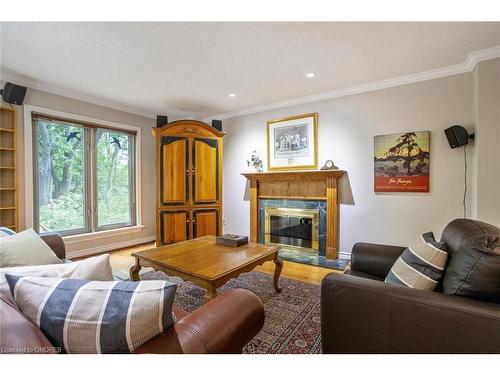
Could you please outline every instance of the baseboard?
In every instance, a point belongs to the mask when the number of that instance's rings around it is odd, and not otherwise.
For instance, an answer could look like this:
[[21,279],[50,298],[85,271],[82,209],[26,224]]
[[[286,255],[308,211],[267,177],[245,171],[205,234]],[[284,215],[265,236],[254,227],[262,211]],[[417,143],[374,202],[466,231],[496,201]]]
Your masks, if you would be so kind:
[[103,253],[123,248],[137,245],[150,242],[155,241],[156,237],[154,236],[149,236],[126,241],[117,242],[110,244],[94,247],[83,250],[71,251],[67,250],[67,258],[70,259]]

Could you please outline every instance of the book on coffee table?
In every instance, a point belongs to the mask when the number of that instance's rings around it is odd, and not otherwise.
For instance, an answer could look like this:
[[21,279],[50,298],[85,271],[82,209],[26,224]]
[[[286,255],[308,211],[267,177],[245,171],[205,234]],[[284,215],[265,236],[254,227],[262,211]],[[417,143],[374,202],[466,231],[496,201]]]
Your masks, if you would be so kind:
[[216,237],[216,243],[222,245],[235,247],[243,245],[248,243],[248,237],[246,236],[237,235],[233,234],[224,234],[224,235]]

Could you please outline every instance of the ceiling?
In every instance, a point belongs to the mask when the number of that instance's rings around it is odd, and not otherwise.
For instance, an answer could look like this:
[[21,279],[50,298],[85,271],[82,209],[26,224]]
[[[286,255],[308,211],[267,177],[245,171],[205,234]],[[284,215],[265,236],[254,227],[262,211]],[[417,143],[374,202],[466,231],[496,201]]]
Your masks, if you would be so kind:
[[[500,46],[500,23],[370,23],[366,22],[242,23],[203,23],[197,22],[129,23],[112,22],[98,23],[3,23],[1,27],[1,45],[0,64],[4,77],[17,77],[19,82],[31,82],[33,87],[99,103],[119,106],[154,117],[157,113],[201,118],[247,109],[272,103],[463,63],[470,52]],[[310,72],[316,73],[314,78],[305,77]]]

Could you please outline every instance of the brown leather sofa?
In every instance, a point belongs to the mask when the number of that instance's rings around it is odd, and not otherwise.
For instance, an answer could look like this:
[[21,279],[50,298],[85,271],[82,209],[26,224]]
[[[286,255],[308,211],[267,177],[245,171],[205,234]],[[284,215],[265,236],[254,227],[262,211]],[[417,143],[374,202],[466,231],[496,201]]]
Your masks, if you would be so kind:
[[[192,354],[215,353],[241,353],[243,347],[262,329],[264,322],[264,311],[262,303],[252,292],[241,289],[237,289],[228,291],[205,304],[190,314],[175,305],[173,309],[178,321],[169,329],[136,349],[135,353],[168,353],[177,354],[188,353]],[[21,312],[0,297],[0,353],[47,353],[56,352],[41,330],[24,316]],[[58,235],[50,234],[41,236],[61,260],[66,257],[63,239]]]
[[[366,243],[358,243],[352,248],[351,270],[344,274],[331,273],[323,279],[321,289],[321,316],[323,353],[500,353],[500,306],[495,304],[468,298],[442,294],[438,290],[430,292],[387,284],[384,280],[390,269],[405,248],[401,247]],[[500,229],[487,224],[465,219],[458,219],[451,222],[443,231],[442,240],[446,242],[448,249],[457,249],[461,246],[469,246],[463,241],[479,241],[494,250],[500,249]]]

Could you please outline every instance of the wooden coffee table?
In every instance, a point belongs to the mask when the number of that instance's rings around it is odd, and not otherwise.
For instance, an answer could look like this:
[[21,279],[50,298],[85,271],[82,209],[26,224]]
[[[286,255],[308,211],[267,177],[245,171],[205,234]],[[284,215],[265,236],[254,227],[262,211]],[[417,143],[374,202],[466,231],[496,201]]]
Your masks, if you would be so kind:
[[279,278],[284,263],[278,257],[279,247],[263,245],[256,243],[251,243],[237,247],[224,246],[216,244],[214,236],[206,236],[131,254],[135,257],[135,264],[130,270],[130,278],[135,281],[139,281],[139,272],[142,267],[151,267],[156,270],[161,271],[171,276],[177,276],[186,281],[190,281],[206,290],[205,302],[217,296],[217,288],[223,285],[229,280],[236,277],[242,273],[248,272],[267,261],[274,261],[275,265],[274,280],[274,289],[278,292],[282,291],[278,284]]

